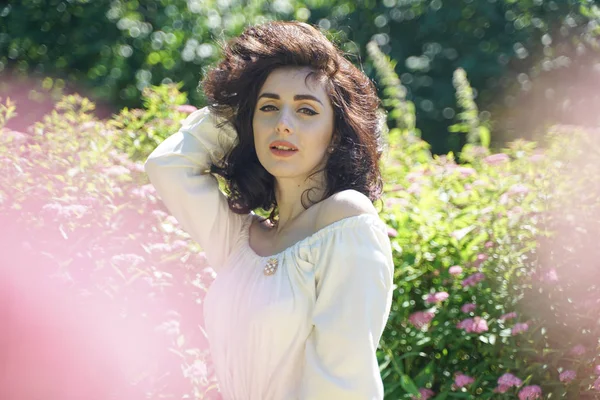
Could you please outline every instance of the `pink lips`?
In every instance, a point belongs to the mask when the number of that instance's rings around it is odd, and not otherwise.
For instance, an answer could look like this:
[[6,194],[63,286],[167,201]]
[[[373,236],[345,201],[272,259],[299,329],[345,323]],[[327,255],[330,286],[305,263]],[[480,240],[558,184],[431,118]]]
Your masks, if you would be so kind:
[[270,146],[271,149],[276,146],[283,146],[294,149],[294,150],[298,150],[298,148],[290,142],[277,140],[271,143]]
[[[298,151],[297,147],[290,143],[286,141],[275,141],[270,144],[270,148],[272,153],[277,156],[284,157],[288,157],[293,155]],[[276,146],[284,146],[292,149],[294,150],[281,150],[274,147]]]

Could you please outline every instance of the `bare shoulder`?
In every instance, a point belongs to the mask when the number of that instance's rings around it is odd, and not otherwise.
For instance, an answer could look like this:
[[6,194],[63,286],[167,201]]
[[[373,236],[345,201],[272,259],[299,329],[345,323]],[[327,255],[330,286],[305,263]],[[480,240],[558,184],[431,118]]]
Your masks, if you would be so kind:
[[337,193],[324,200],[317,217],[316,226],[316,230],[318,230],[340,220],[350,217],[366,214],[378,215],[377,211],[368,197],[361,193],[353,189],[349,189]]

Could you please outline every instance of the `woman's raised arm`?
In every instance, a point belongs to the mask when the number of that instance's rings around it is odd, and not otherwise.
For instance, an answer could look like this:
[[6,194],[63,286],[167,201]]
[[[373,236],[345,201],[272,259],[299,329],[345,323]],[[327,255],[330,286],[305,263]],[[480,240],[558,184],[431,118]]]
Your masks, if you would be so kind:
[[198,242],[203,249],[210,265],[216,270],[225,263],[242,228],[245,215],[235,214],[229,209],[226,196],[220,191],[216,177],[209,173],[211,163],[221,158],[234,144],[237,139],[236,131],[228,125],[218,128],[218,122],[206,106],[192,113],[183,121],[179,130],[161,143],[150,155],[145,163],[145,170],[167,208],[194,240]]

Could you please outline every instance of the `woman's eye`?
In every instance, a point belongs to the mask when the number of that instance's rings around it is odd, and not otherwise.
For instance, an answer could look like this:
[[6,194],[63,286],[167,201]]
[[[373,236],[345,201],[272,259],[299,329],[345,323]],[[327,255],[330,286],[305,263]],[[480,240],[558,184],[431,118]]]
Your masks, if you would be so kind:
[[314,115],[319,114],[314,111],[308,108],[301,108],[300,111],[307,111],[303,113],[306,113],[304,114],[310,115]]
[[260,108],[261,111],[271,111],[266,109],[269,108],[275,109],[277,108],[271,105],[266,105]]

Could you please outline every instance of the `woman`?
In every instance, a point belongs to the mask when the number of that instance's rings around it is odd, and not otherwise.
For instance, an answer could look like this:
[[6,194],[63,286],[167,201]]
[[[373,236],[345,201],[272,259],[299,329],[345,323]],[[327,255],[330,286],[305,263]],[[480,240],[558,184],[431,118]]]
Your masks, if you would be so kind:
[[[204,307],[211,352],[223,397],[228,400],[341,399],[383,399],[383,388],[376,357],[376,349],[391,307],[393,261],[386,227],[371,203],[381,195],[380,156],[381,117],[378,111],[379,101],[372,82],[341,55],[340,51],[313,26],[295,22],[273,22],[247,29],[224,47],[224,59],[202,82],[210,106],[191,113],[178,132],[159,145],[146,161],[146,171],[166,206],[204,250],[217,275],[205,299]],[[227,180],[229,196],[223,195],[212,172]],[[267,219],[257,216],[252,209],[273,210]]]

